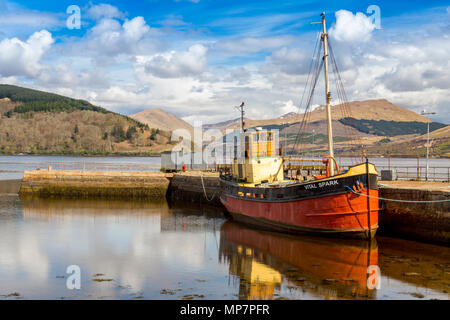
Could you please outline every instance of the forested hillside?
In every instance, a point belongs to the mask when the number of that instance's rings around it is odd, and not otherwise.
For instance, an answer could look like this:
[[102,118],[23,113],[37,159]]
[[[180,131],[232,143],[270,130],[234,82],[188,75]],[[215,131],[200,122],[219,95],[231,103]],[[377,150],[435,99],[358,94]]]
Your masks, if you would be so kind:
[[44,111],[57,112],[66,111],[70,112],[76,110],[88,110],[105,113],[110,112],[105,109],[93,105],[86,101],[82,100],[74,99],[55,94],[21,87],[10,85],[4,85],[0,85],[0,99],[7,98],[13,102],[20,102],[21,104],[10,110],[4,115],[10,116],[14,113],[24,113],[32,111],[40,112]]
[[17,154],[21,153],[36,154],[85,154],[89,155],[124,154],[155,154],[170,148],[170,133],[154,128],[130,118],[93,105],[86,101],[74,99],[50,93],[8,85],[0,85],[0,154]]

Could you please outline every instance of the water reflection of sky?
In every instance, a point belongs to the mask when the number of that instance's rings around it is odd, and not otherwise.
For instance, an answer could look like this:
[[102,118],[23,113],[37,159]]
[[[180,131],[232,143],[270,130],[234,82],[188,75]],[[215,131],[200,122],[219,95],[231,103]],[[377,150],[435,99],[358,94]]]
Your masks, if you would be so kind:
[[[32,156],[28,155],[16,156],[0,155],[0,180],[15,179],[22,179],[24,170],[47,169],[50,164],[54,170],[84,170],[107,171],[159,171],[161,162],[160,157],[97,157],[53,156]],[[446,177],[447,169],[450,165],[450,159],[429,159],[429,167],[442,167],[436,172]],[[389,160],[392,168],[396,166],[402,167],[407,166],[414,168],[417,166],[417,158],[393,158]],[[352,158],[338,157],[337,159],[340,166],[346,166],[353,165],[359,161],[357,158]],[[381,169],[385,169],[388,164],[388,158],[370,158],[369,160]],[[425,166],[426,161],[423,157],[420,161],[421,167]]]
[[[334,277],[323,268],[325,264],[335,271],[347,267],[344,262],[322,260],[321,256],[313,257],[310,264],[321,264],[317,273],[309,265],[284,254],[286,247],[258,248],[262,243],[287,243],[278,235],[268,235],[256,232],[252,239],[256,241],[252,246],[248,243],[240,243],[240,235],[250,235],[252,231],[229,223],[225,227],[223,217],[210,218],[209,213],[200,208],[170,207],[165,203],[153,204],[144,202],[49,200],[20,200],[16,197],[0,197],[0,296],[18,292],[22,298],[57,299],[61,298],[94,299],[103,298],[126,299],[142,296],[149,299],[177,299],[186,298],[233,299],[250,295],[254,297],[265,295],[272,299],[282,297],[304,299],[341,298],[351,290],[360,290],[360,284],[346,285],[324,283],[325,279]],[[388,299],[403,299],[416,298],[409,293],[421,293],[427,298],[450,298],[441,289],[442,285],[436,286],[404,281],[396,270],[389,270],[389,259],[397,255],[395,248],[385,254],[379,248],[380,262],[385,263],[387,274],[382,270],[381,289],[369,298]],[[82,273],[82,290],[67,290],[65,285],[66,267],[73,264],[80,265]],[[312,243],[301,239],[293,241],[296,250],[310,250]],[[95,278],[113,280],[101,282],[91,281]],[[326,241],[319,244],[325,249],[329,245]],[[347,247],[331,247],[346,252]],[[356,246],[355,252],[366,252]],[[93,274],[104,274],[97,277]]]
[[20,156],[12,156],[0,155],[0,180],[15,179],[22,179],[24,170],[47,169],[50,164],[54,170],[80,170],[103,171],[158,171],[160,168],[160,157],[96,157],[52,156],[30,156],[26,155]]

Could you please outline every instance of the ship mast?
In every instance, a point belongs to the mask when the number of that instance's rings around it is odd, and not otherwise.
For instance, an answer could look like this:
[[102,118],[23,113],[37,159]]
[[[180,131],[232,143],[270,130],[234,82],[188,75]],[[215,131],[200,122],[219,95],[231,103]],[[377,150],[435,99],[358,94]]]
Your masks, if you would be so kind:
[[[323,30],[321,37],[322,42],[323,40],[324,53],[323,58],[324,62],[325,82],[326,104],[327,123],[329,156],[334,158],[333,141],[332,125],[331,110],[331,95],[329,86],[328,63],[328,54],[327,45],[328,35],[326,31],[325,13],[321,13]],[[333,176],[335,171],[334,166],[334,162],[330,160],[330,175]]]

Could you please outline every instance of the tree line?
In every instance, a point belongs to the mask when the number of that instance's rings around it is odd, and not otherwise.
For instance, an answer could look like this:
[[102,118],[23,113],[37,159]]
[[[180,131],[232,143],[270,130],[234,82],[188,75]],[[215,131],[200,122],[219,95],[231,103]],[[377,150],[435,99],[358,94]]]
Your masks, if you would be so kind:
[[[423,134],[427,133],[427,123],[421,122],[406,122],[396,121],[376,120],[372,120],[349,118],[345,118],[338,120],[343,124],[354,128],[361,132],[381,136],[394,136],[412,134]],[[432,122],[430,125],[430,132],[441,128],[447,126],[444,124],[436,122]]]

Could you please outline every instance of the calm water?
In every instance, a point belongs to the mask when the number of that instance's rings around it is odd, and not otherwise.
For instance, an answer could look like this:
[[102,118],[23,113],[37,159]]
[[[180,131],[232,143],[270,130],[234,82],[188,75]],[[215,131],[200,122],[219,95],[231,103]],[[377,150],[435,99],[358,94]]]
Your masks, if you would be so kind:
[[50,164],[54,170],[83,170],[106,171],[159,171],[161,162],[160,157],[88,157],[56,156],[0,156],[0,180],[15,179],[19,179],[23,177],[23,170],[47,169]]
[[[19,179],[23,177],[23,170],[43,169],[47,169],[50,164],[54,170],[85,170],[108,171],[159,171],[161,164],[161,157],[88,157],[56,156],[25,156],[0,156],[0,180]],[[406,176],[414,179],[417,175],[417,159],[409,158],[392,158],[390,161],[391,168],[397,167],[410,167],[409,173]],[[440,168],[430,170],[430,177],[432,177],[436,169],[438,176],[446,178],[448,174],[448,167],[450,167],[450,159],[429,159],[429,167],[438,167]],[[370,161],[376,165],[380,170],[388,168],[388,158],[370,158]],[[339,165],[347,166],[356,164],[361,159],[351,158],[337,158]],[[419,164],[422,167],[421,172],[424,176],[424,167],[426,164],[426,159],[421,158]]]
[[[130,299],[134,298],[155,299],[394,299],[450,299],[450,248],[379,237],[373,243],[306,237],[288,237],[278,234],[259,231],[228,221],[214,209],[170,205],[165,202],[158,203],[94,200],[20,199],[15,196],[1,196],[0,201],[0,294],[2,299]],[[68,265],[78,265],[81,269],[81,290],[68,290],[66,286]],[[374,270],[368,282],[367,266]],[[373,289],[377,278],[380,282],[380,289]]]

